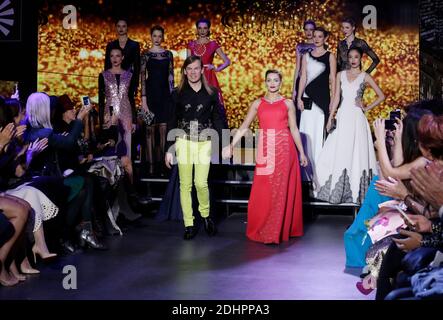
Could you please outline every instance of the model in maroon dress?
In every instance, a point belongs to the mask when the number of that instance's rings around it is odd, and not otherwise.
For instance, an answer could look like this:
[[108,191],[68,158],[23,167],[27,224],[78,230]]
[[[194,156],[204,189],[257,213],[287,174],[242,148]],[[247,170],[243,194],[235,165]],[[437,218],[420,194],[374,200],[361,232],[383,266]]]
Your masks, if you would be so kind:
[[[223,150],[223,158],[232,157],[233,147],[247,131],[249,126],[257,114],[260,125],[260,134],[259,138],[257,160],[248,208],[247,237],[251,240],[267,244],[288,241],[290,237],[303,236],[302,205],[302,194],[300,170],[300,164],[305,167],[307,163],[296,122],[295,107],[292,100],[286,99],[279,94],[279,89],[281,85],[281,74],[275,70],[267,70],[266,75],[266,84],[268,91],[265,97],[254,101],[249,110],[246,118],[233,139],[232,144]],[[298,149],[300,156],[296,155]]]
[[[198,39],[190,41],[187,48],[187,56],[195,55],[201,57],[204,67],[204,75],[209,85],[210,85],[218,89],[219,98],[222,110],[220,110],[223,118],[227,125],[227,120],[225,106],[220,86],[215,73],[221,71],[230,65],[230,61],[217,41],[209,39],[211,22],[207,19],[201,19],[196,22],[196,26],[198,34]],[[213,60],[217,53],[223,61],[223,64],[217,67],[213,65]]]

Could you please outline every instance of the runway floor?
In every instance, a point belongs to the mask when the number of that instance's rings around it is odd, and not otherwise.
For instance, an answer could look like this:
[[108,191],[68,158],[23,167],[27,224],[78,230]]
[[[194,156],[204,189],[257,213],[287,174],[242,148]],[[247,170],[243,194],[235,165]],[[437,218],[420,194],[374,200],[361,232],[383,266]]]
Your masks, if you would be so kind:
[[[49,264],[39,264],[40,275],[32,276],[25,282],[11,288],[0,287],[0,300],[11,299],[132,299],[155,300],[251,300],[360,299],[373,299],[375,295],[364,296],[355,288],[360,269],[344,270],[343,232],[352,222],[352,216],[330,215],[320,215],[312,222],[305,226],[305,236],[280,245],[265,245],[248,241],[245,236],[246,214],[237,213],[219,223],[219,235],[209,239],[202,227],[196,238],[191,241],[182,241],[183,225],[175,221],[159,222],[151,218],[144,218],[135,226],[130,226],[123,236],[106,237],[105,241],[110,247],[109,251],[80,250],[72,255],[61,257]],[[63,268],[67,265],[74,265],[77,271],[77,290],[67,290],[63,289]]]

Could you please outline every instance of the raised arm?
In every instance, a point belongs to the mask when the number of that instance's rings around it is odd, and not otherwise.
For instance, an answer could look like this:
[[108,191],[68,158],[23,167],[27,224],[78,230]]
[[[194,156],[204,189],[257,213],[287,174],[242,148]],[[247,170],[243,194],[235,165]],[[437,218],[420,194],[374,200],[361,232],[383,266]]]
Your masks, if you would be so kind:
[[407,163],[399,167],[393,167],[390,161],[387,150],[385,141],[385,137],[386,133],[385,128],[384,119],[378,119],[374,121],[374,133],[376,137],[377,148],[377,157],[379,161],[380,168],[385,179],[389,179],[387,178],[390,177],[400,180],[405,180],[411,178],[411,169],[425,166],[428,161],[424,157],[420,157],[409,163]]
[[366,107],[363,106],[362,108],[364,111],[368,111],[379,105],[379,104],[385,100],[385,96],[381,89],[375,82],[372,77],[368,74],[366,74],[365,77],[365,82],[374,90],[377,95],[377,99]]
[[216,51],[216,52],[220,57],[223,61],[223,64],[219,66],[214,69],[216,72],[220,72],[221,71],[228,67],[231,63],[230,59],[227,56],[223,51],[221,47],[219,47]]
[[365,53],[372,59],[372,62],[370,66],[366,71],[368,74],[372,72],[376,67],[379,64],[380,60],[378,56],[366,42],[367,41],[362,40],[363,42],[362,48]]

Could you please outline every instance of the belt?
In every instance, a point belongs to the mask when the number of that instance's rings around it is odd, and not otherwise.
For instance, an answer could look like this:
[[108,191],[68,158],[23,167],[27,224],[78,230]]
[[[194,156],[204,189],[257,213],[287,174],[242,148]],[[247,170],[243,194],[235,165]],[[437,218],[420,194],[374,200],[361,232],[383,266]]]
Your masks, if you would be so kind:
[[179,138],[184,139],[190,141],[199,141],[201,142],[206,141],[210,141],[211,139],[211,137],[209,136],[193,135],[185,134],[178,137]]

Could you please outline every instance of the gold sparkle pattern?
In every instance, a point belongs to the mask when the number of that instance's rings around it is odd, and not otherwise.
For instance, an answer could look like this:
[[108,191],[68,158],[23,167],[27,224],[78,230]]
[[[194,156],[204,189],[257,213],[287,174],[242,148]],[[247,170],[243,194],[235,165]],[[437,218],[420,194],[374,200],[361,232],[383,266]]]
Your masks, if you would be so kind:
[[[289,98],[292,92],[296,45],[303,41],[303,21],[308,18],[316,21],[317,25],[324,27],[332,33],[327,42],[329,48],[335,55],[338,42],[342,39],[341,27],[340,23],[344,6],[343,2],[311,0],[306,2],[291,13],[292,20],[287,20],[288,14],[279,6],[275,12],[268,12],[265,18],[258,16],[257,10],[248,12],[246,17],[229,20],[223,15],[211,12],[211,5],[203,5],[198,8],[198,12],[189,16],[160,17],[143,25],[131,24],[129,30],[130,38],[140,42],[142,51],[147,49],[151,45],[149,30],[152,25],[160,23],[166,30],[164,46],[174,53],[175,81],[177,85],[180,77],[180,68],[186,56],[187,43],[196,38],[194,22],[203,15],[211,19],[211,38],[217,40],[231,61],[231,66],[217,74],[223,94],[230,127],[235,128],[240,126],[252,101],[265,94],[264,75],[266,70],[271,68],[281,70],[283,77],[282,94]],[[57,95],[66,93],[79,102],[81,96],[89,95],[94,103],[98,101],[98,75],[103,69],[106,44],[116,38],[114,24],[111,20],[83,17],[78,18],[78,29],[66,30],[62,28],[62,16],[53,14],[48,17],[50,23],[40,27],[39,34],[38,90]],[[418,65],[419,36],[418,29],[406,29],[392,26],[389,30],[358,30],[357,37],[364,38],[377,54],[381,61],[372,75],[387,97],[381,105],[366,114],[371,123],[377,117],[387,118],[391,110],[404,106],[418,99],[418,90],[419,69]],[[364,103],[369,103],[375,99],[375,92],[371,89],[365,89]],[[370,58],[365,57],[363,63],[364,69],[370,65]],[[217,56],[213,64],[219,65],[223,62]],[[135,100],[140,106],[140,92]],[[227,26],[221,23],[227,20]]]

